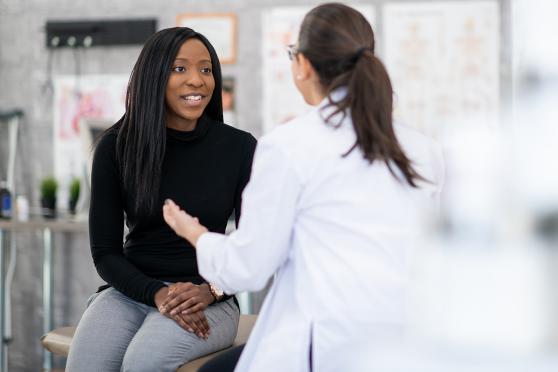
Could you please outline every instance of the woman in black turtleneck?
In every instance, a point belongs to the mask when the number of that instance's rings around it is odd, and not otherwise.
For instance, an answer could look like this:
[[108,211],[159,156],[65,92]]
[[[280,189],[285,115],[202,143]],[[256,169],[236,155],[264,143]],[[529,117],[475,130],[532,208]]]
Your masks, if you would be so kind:
[[[238,324],[239,310],[235,299],[201,278],[198,272],[195,252],[164,223],[161,208],[164,200],[170,198],[191,210],[212,231],[224,233],[228,219],[234,211],[238,223],[242,191],[249,178],[256,141],[250,134],[222,123],[221,80],[220,65],[213,47],[203,36],[188,28],[173,28],[160,31],[147,41],[133,70],[128,89],[125,114],[98,142],[93,160],[90,218],[90,240],[93,259],[99,274],[107,283],[86,310],[78,326],[67,363],[67,371],[174,371],[185,362],[228,346],[234,341]],[[187,315],[164,306],[168,293],[180,294],[181,301],[191,307]],[[130,228],[123,244],[123,222]]]

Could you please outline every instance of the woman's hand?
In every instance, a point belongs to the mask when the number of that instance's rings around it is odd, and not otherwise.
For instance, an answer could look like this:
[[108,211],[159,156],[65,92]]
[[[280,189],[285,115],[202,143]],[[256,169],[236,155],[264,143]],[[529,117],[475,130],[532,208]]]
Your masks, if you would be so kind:
[[160,311],[164,314],[168,313],[172,316],[182,313],[183,314],[190,314],[202,311],[214,301],[214,298],[211,292],[208,284],[195,285],[195,284],[188,282],[187,283],[179,282],[170,285],[166,299],[161,304]]
[[[202,310],[196,312],[192,312],[188,314],[176,313],[173,315],[166,311],[163,304],[172,290],[168,287],[165,286],[158,291],[155,295],[154,301],[161,314],[162,314],[174,320],[185,330],[191,333],[195,333],[198,337],[206,339],[211,331],[207,320]],[[190,283],[179,283],[182,284],[192,284]]]
[[179,314],[168,316],[177,322],[182,328],[191,333],[195,333],[199,338],[207,339],[210,333],[210,328],[206,317],[203,311],[199,311],[194,313],[188,314]]
[[193,217],[181,209],[171,199],[166,199],[163,208],[163,215],[166,222],[176,233],[178,235],[186,239],[195,247],[200,236],[209,230],[200,224],[198,218]]

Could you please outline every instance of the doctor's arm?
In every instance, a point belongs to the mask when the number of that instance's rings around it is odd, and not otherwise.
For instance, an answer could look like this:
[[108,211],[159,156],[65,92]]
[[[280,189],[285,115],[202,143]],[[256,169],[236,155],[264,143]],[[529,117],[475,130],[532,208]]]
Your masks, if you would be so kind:
[[243,193],[242,214],[237,230],[228,236],[207,231],[196,218],[169,201],[164,205],[164,217],[168,224],[181,236],[190,241],[197,250],[198,270],[207,281],[215,284],[230,294],[242,291],[256,291],[264,287],[268,280],[287,258],[296,214],[297,202],[301,189],[301,182],[291,160],[281,147],[264,138],[258,143],[251,178]]

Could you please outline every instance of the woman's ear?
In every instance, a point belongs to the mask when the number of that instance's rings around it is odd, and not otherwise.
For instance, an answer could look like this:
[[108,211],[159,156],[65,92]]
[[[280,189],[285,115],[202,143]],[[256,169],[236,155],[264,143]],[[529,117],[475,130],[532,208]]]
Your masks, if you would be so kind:
[[315,74],[315,72],[310,62],[302,53],[298,53],[296,56],[298,64],[299,69],[298,67],[297,75],[294,77],[298,80],[303,81],[311,79]]
[[314,106],[318,104],[322,101],[324,96],[322,86],[321,88],[319,76],[309,60],[302,53],[298,53],[296,57],[296,63],[293,63],[293,73],[295,81],[295,84],[299,91],[303,96],[304,100],[310,105]]

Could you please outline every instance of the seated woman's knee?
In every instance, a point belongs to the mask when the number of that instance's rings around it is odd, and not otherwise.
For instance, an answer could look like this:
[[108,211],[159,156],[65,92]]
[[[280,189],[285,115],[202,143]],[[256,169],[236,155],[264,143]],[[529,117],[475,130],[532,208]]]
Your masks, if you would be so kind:
[[132,352],[129,350],[126,354],[122,363],[121,372],[153,372],[157,371],[166,372],[174,372],[179,368],[182,363],[178,361],[172,361],[173,358],[163,357],[166,355],[147,350],[140,351],[139,349]]

